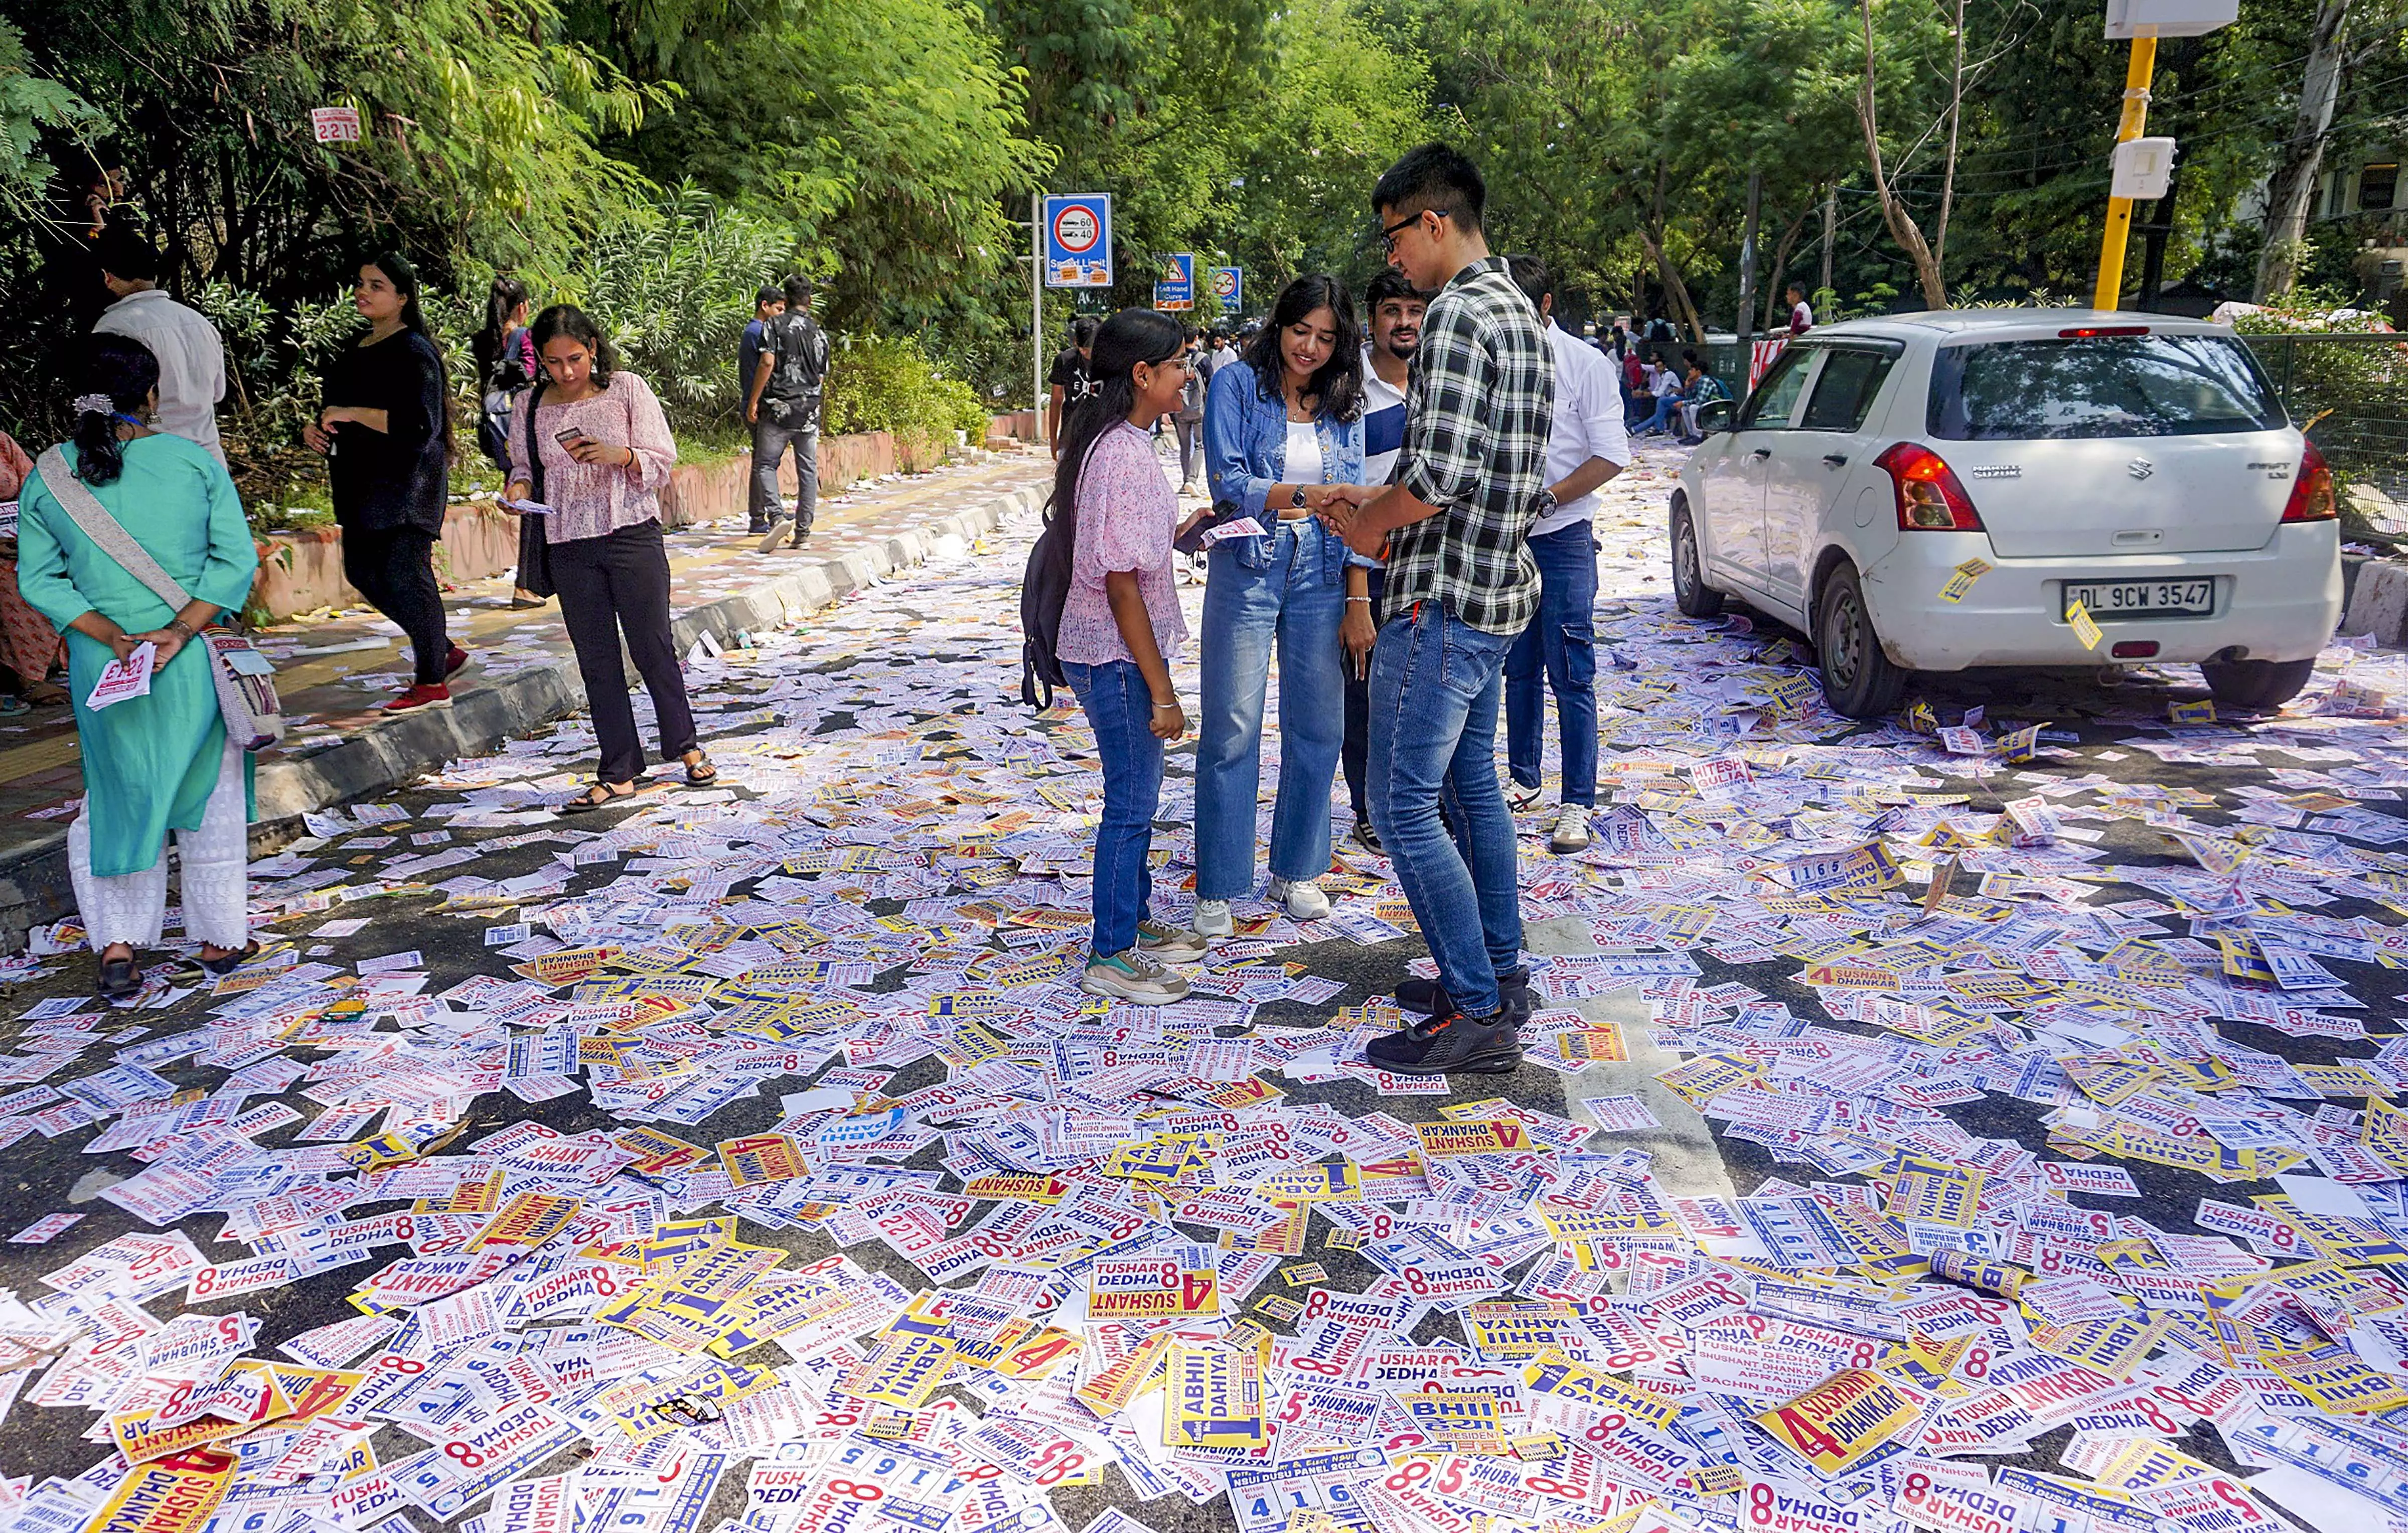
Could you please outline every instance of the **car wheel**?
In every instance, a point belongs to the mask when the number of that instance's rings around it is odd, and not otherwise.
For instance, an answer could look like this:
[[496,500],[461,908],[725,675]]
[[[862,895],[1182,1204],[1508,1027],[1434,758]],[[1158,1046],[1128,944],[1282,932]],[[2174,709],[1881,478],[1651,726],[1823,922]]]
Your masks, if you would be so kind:
[[1670,537],[1674,591],[1679,610],[1689,617],[1707,618],[1718,615],[1724,609],[1725,595],[1707,586],[1703,581],[1701,558],[1691,516],[1685,499],[1675,497],[1670,511]]
[[1826,580],[1820,595],[1814,633],[1825,696],[1834,710],[1849,718],[1867,719],[1884,716],[1896,709],[1909,674],[1890,661],[1883,650],[1864,599],[1857,572],[1849,565],[1840,564]]
[[2315,660],[2311,658],[2281,662],[2251,660],[2202,663],[2200,670],[2216,703],[2241,709],[2272,709],[2293,698],[2306,684],[2313,674]]

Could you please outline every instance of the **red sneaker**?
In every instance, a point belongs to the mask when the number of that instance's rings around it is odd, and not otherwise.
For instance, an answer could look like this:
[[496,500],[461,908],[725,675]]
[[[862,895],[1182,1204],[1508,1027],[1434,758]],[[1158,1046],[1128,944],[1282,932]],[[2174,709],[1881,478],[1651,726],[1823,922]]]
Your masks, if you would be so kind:
[[450,645],[445,665],[445,675],[446,682],[467,664],[470,658],[468,652],[457,645]]
[[438,684],[415,684],[383,707],[382,712],[402,713],[426,708],[451,708],[452,700],[448,685]]

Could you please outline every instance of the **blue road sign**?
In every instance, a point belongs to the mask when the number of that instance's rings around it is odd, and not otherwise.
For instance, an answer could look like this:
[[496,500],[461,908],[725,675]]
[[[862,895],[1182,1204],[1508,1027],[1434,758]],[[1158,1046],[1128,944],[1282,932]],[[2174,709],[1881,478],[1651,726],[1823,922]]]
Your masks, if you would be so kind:
[[1112,284],[1111,196],[1108,193],[1048,195],[1043,202],[1045,231],[1045,286],[1056,288],[1110,288]]
[[1233,313],[1242,308],[1242,269],[1235,266],[1217,266],[1211,269],[1212,288],[1225,312]]
[[1195,259],[1192,253],[1182,252],[1164,256],[1154,289],[1154,308],[1166,310],[1187,310],[1195,308]]

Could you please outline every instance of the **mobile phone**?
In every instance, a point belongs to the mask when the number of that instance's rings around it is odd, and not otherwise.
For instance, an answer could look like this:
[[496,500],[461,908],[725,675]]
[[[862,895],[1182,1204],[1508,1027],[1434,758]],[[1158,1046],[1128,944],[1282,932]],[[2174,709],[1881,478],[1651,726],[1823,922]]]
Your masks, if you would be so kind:
[[568,427],[556,433],[555,440],[565,447],[576,441],[584,439],[585,434],[578,428]]

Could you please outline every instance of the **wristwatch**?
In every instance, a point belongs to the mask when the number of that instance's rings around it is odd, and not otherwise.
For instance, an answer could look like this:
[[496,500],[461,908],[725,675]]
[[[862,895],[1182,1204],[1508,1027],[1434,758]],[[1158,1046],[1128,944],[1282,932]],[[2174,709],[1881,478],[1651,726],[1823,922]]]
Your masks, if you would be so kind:
[[1304,486],[1300,484],[1292,487],[1291,509],[1305,509],[1308,504]]

